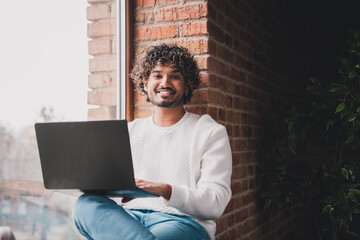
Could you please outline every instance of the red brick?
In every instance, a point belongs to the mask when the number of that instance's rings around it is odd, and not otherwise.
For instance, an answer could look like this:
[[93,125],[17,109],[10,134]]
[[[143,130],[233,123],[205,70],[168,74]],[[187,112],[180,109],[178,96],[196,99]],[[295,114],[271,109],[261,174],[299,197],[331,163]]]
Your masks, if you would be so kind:
[[214,72],[221,75],[225,75],[225,69],[226,65],[217,59],[213,57],[209,57],[208,62],[208,68]]
[[186,111],[193,113],[199,114],[202,115],[207,113],[207,106],[201,105],[203,106],[190,105],[186,105],[185,110],[186,108]]
[[230,108],[234,107],[233,106],[232,102],[233,104],[233,97],[228,95],[226,95],[224,96],[225,102],[225,107]]
[[213,119],[217,120],[218,118],[217,112],[217,108],[213,107],[209,107],[207,111],[207,115],[208,113]]
[[178,37],[178,30],[176,25],[168,25],[166,26],[161,26],[146,28],[141,28],[135,29],[135,39],[138,40],[158,39],[165,38],[171,38]]
[[191,102],[194,103],[208,103],[209,101],[209,93],[207,89],[200,89],[202,90],[197,90],[193,92],[193,96]]
[[236,97],[235,99],[234,97],[234,108],[236,108],[238,110],[247,110],[247,106],[246,101],[240,98]]
[[233,162],[233,166],[236,166],[240,164],[241,162],[241,154],[233,152],[232,157]]
[[112,51],[112,40],[110,39],[96,39],[88,42],[88,44],[89,54],[92,55],[108,53],[111,53]]
[[248,142],[248,149],[251,150],[258,150],[258,140],[254,139],[249,139]]
[[222,43],[225,41],[225,37],[224,32],[221,28],[215,25],[214,23],[210,22],[208,24],[208,32],[209,34],[214,40],[219,42]]
[[220,77],[218,82],[219,86],[219,90],[220,89],[225,92],[228,93],[234,93],[236,84],[232,81],[227,79],[221,78],[220,80]]
[[231,199],[228,204],[225,210],[224,209],[224,214],[229,213],[227,212],[232,212],[234,209],[234,201],[235,200]]
[[238,194],[238,195],[234,197],[235,210],[238,209],[239,209],[243,206],[242,203],[242,199],[240,194]]
[[90,74],[88,77],[88,84],[89,88],[95,88],[112,87],[116,87],[116,72],[111,73],[105,72],[100,72],[98,73]]
[[[225,97],[224,93],[221,92],[213,89],[209,89],[209,96],[212,96],[210,97],[209,98],[209,103],[211,103],[222,106],[223,107],[224,107]],[[226,119],[222,119],[223,122]],[[224,112],[224,116],[225,118],[225,114]]]
[[195,39],[197,40],[183,41],[179,41],[175,43],[186,48],[193,54],[203,54],[208,52],[208,40],[206,39]]
[[243,209],[239,211],[238,210],[235,214],[235,223],[241,223],[248,218],[248,212],[246,207],[245,209]]
[[137,8],[141,8],[154,6],[156,1],[154,0],[135,0],[135,7]]
[[92,38],[104,36],[112,36],[116,34],[116,24],[115,20],[112,20],[108,21],[91,23],[88,24],[87,34],[89,38]]
[[254,192],[250,192],[248,193],[243,195],[242,197],[242,201],[243,205],[246,205],[254,202],[255,200],[255,196]]
[[110,17],[112,18],[116,18],[117,11],[118,11],[116,2],[113,0],[111,6],[110,13]]
[[91,91],[88,92],[88,104],[92,105],[109,106],[116,106],[117,101],[116,100],[116,89],[112,88],[108,89],[98,89]]
[[202,70],[208,69],[208,65],[209,57],[205,56],[207,57],[199,56],[195,56],[194,58],[197,63],[199,69]]
[[147,23],[147,24],[155,22],[154,21],[154,16],[153,12],[139,12],[135,13],[135,21],[139,23]]
[[241,182],[236,182],[232,181],[231,187],[232,191],[233,196],[234,195],[242,193],[242,186]]
[[220,46],[218,47],[217,48],[217,57],[221,59],[227,61],[225,62],[231,63],[233,58],[233,53],[225,47],[221,46]]
[[91,6],[87,7],[86,12],[87,10],[87,19],[92,21],[94,20],[105,19],[109,17],[110,13],[110,6],[105,4],[98,4],[100,5]]
[[233,126],[228,124],[225,126],[227,131],[228,136],[232,136],[233,130]]
[[88,120],[107,120],[116,119],[116,107],[114,106],[102,106],[98,108],[92,108],[88,109]]
[[101,3],[111,2],[113,0],[87,0],[88,2],[88,3],[92,4],[96,4]]
[[257,205],[258,204],[254,203],[248,206],[248,210],[249,216],[251,216],[256,215],[258,210]]
[[256,126],[260,125],[260,116],[252,114],[249,114],[248,117],[248,121],[246,122],[252,125],[258,125]]
[[257,240],[261,239],[261,234],[259,233],[261,233],[259,229],[255,230],[255,232],[251,233],[250,238],[250,240]]
[[136,108],[134,112],[134,117],[135,119],[139,118],[143,118],[151,116],[153,113],[151,109],[140,109]]
[[242,151],[247,150],[247,141],[245,140],[235,140],[234,143],[235,144],[234,149],[236,151]]
[[221,217],[221,218],[217,220],[217,231],[221,233],[222,232],[226,230],[228,226],[227,222],[227,218],[223,217]]
[[207,16],[207,4],[205,3],[201,3],[199,4],[195,4],[179,7],[170,7],[166,8],[158,9],[155,14],[156,18],[156,21],[170,21],[179,20],[192,19],[196,19],[201,18]]
[[225,110],[221,108],[219,108],[218,111],[218,119],[221,121],[225,121]]
[[200,86],[217,87],[217,77],[211,74],[205,73],[207,74],[200,74]]
[[233,118],[234,118],[234,122],[238,124],[240,123],[240,114],[241,116],[240,112],[234,111]]
[[89,71],[92,72],[114,71],[116,70],[116,56],[111,55],[111,56],[102,57],[91,59],[89,61]]
[[248,115],[244,113],[241,113],[241,116],[240,123],[245,124],[249,123],[248,122]]
[[178,2],[178,0],[157,0],[157,3],[156,4],[160,6],[163,5],[167,5],[174,4]]
[[207,28],[207,22],[194,22],[186,24],[185,24],[181,26],[182,36],[190,36],[197,35],[206,34],[208,33]]
[[234,176],[234,179],[240,179],[244,178],[248,176],[248,168],[245,166],[242,166],[234,168],[233,172]]

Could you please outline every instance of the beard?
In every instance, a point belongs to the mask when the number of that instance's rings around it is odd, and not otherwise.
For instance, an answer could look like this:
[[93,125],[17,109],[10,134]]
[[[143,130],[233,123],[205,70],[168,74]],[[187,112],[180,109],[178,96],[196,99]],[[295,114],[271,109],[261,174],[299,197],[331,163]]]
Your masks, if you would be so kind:
[[174,93],[175,97],[163,98],[159,97],[161,96],[156,97],[156,93],[155,90],[153,94],[151,94],[149,93],[147,97],[150,102],[155,106],[167,108],[172,108],[177,107],[181,105],[183,105],[183,100],[184,96],[183,95],[176,95],[176,94],[176,92]]

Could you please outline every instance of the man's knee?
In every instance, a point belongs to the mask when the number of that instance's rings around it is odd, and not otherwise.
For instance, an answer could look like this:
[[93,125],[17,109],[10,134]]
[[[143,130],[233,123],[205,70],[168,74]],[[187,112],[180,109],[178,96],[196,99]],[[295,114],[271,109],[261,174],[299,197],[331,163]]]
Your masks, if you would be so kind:
[[0,240],[15,240],[15,236],[14,235],[10,228],[6,226],[0,226]]
[[86,220],[92,220],[97,214],[96,212],[98,211],[102,204],[108,203],[112,203],[113,201],[107,198],[108,197],[93,195],[88,194],[84,194],[79,197],[74,206],[73,211],[73,218],[76,224],[79,220],[85,221]]
[[80,217],[83,213],[85,211],[88,209],[88,205],[92,204],[91,203],[91,196],[87,194],[82,194],[77,200],[74,206],[73,211],[73,217]]
[[114,207],[118,207],[117,203],[114,201],[104,196],[87,194],[84,194],[79,197],[74,206],[73,213],[73,218],[84,218],[82,217],[91,218],[95,217],[99,214],[106,209]]

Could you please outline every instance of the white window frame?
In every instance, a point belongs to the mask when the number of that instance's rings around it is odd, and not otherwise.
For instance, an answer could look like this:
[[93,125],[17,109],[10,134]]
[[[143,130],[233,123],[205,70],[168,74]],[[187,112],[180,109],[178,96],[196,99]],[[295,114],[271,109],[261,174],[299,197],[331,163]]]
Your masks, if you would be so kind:
[[116,119],[126,119],[126,77],[127,79],[126,66],[127,62],[126,55],[126,50],[127,52],[126,45],[126,10],[127,8],[125,0],[116,0],[117,11],[116,14],[116,24],[117,28],[116,29],[117,51],[116,55],[117,73],[117,92]]

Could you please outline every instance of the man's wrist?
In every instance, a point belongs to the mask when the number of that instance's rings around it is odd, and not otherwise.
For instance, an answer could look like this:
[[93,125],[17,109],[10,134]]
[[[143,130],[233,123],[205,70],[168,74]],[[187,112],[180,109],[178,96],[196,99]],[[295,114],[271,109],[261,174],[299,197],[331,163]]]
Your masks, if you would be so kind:
[[168,199],[169,201],[171,196],[172,190],[172,186],[169,184],[165,184],[164,190],[161,196],[168,201]]

